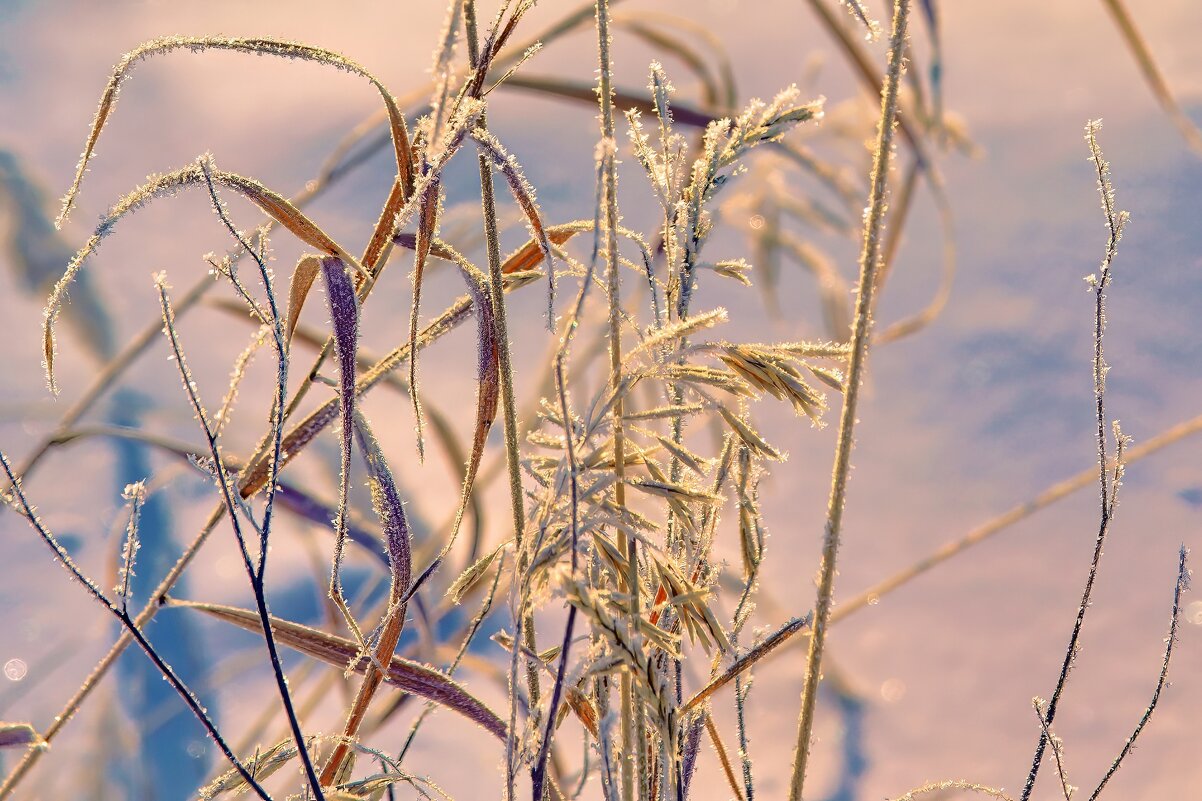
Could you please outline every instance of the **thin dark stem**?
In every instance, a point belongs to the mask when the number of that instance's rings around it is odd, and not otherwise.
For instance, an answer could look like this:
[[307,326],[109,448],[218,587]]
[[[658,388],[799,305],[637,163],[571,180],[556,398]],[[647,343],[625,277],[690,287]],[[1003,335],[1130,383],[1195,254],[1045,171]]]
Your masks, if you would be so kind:
[[[565,434],[565,449],[568,464],[570,495],[571,571],[573,580],[577,579],[579,538],[578,467],[575,451],[573,426],[567,399],[564,374],[564,355],[561,351],[557,358],[555,371],[557,391]],[[543,798],[545,772],[564,684],[570,650],[576,619],[577,607],[571,604],[564,633],[557,672],[543,738],[532,777],[534,801],[539,801]]]
[[[1100,520],[1093,553],[1083,593],[1055,688],[1048,702],[1045,720],[1049,729],[1054,722],[1059,702],[1076,657],[1085,616],[1090,603],[1104,544],[1115,507],[1116,490],[1122,466],[1122,439],[1118,440],[1120,453],[1116,463],[1113,484],[1109,474],[1106,443],[1105,381],[1107,368],[1104,357],[1103,339],[1105,327],[1105,290],[1111,278],[1111,268],[1126,219],[1126,212],[1116,212],[1108,168],[1096,140],[1096,133],[1099,123],[1091,121],[1086,128],[1086,136],[1097,176],[1099,190],[1109,232],[1108,242],[1099,275],[1089,277],[1095,295],[1094,314],[1094,341],[1093,368],[1100,503]],[[1041,730],[1032,764],[1019,801],[1030,800],[1048,741],[1045,731]]]
[[1178,574],[1175,585],[1169,632],[1158,680],[1151,699],[1140,720],[1094,791],[1089,797],[1089,801],[1095,801],[1105,786],[1117,771],[1147,724],[1156,708],[1162,691],[1166,684],[1170,662],[1178,631],[1181,595],[1189,585],[1189,571],[1187,567],[1188,550],[1183,545],[1179,554]]
[[[157,280],[165,329],[190,402],[195,412],[207,442],[222,495],[246,569],[263,630],[272,670],[286,715],[309,783],[318,801],[324,801],[324,795],[306,745],[306,741],[295,711],[270,622],[271,618],[265,595],[264,578],[268,517],[260,531],[261,550],[258,569],[252,562],[239,521],[238,511],[241,507],[249,518],[249,512],[243,505],[240,492],[235,489],[221,458],[219,443],[202,405],[187,365],[174,323],[174,316],[161,273]],[[282,411],[282,404],[276,404],[275,409],[277,413]],[[282,418],[272,422],[282,425]],[[278,460],[279,450],[278,444],[275,453]],[[273,477],[277,468],[272,468]]]

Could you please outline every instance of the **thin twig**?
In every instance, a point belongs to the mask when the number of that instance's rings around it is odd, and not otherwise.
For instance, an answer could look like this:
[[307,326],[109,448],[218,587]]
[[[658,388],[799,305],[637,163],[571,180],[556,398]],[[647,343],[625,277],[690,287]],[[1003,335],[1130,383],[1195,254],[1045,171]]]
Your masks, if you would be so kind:
[[[1100,121],[1090,121],[1086,126],[1086,138],[1097,178],[1098,187],[1109,233],[1105,252],[1098,275],[1090,276],[1088,280],[1094,293],[1094,343],[1093,364],[1094,398],[1100,503],[1100,519],[1093,553],[1084,589],[1057,682],[1047,705],[1045,719],[1049,728],[1054,722],[1059,702],[1076,657],[1086,612],[1089,607],[1106,536],[1113,516],[1115,495],[1111,485],[1110,463],[1107,457],[1107,442],[1105,400],[1105,383],[1107,368],[1104,357],[1103,340],[1106,320],[1105,311],[1105,290],[1111,279],[1111,268],[1128,214],[1116,210],[1109,170],[1096,139]],[[1048,740],[1041,730],[1030,770],[1020,800],[1028,801],[1033,790]],[[1119,451],[1114,471],[1114,489],[1121,474],[1123,440],[1119,438]]]
[[[156,278],[165,329],[190,402],[210,450],[214,471],[217,476],[222,496],[246,569],[262,627],[272,670],[282,702],[310,787],[319,801],[323,801],[324,796],[297,717],[274,637],[264,586],[269,515],[265,513],[264,523],[259,529],[261,538],[258,568],[252,562],[240,524],[238,512],[243,510],[241,498],[221,459],[219,444],[199,398],[195,384],[189,371],[174,322],[174,313],[168,298],[165,279],[161,273]],[[277,397],[276,412],[282,411],[282,391]],[[278,445],[273,472],[278,469]],[[277,341],[282,344],[282,333]],[[268,283],[267,292],[272,292]]]
[[1151,699],[1135,728],[1088,800],[1095,801],[1131,751],[1136,741],[1151,718],[1156,708],[1162,691],[1166,685],[1168,670],[1174,646],[1176,642],[1179,623],[1181,594],[1189,587],[1190,572],[1187,566],[1188,550],[1182,545],[1179,554],[1179,562],[1168,636],[1165,641],[1166,645],[1161,667],[1156,686]]

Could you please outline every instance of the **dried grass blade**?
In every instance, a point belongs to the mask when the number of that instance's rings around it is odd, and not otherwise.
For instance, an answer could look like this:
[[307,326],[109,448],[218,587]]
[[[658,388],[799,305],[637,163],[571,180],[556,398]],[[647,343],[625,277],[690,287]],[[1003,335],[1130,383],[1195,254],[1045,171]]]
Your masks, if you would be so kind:
[[795,634],[810,627],[811,615],[800,618],[795,618],[787,623],[731,665],[724,673],[712,680],[685,703],[681,708],[682,714],[687,712],[706,700],[716,692],[788,640]]
[[500,397],[500,352],[496,327],[496,316],[486,277],[473,265],[447,245],[443,245],[458,267],[467,286],[472,306],[477,311],[477,346],[478,350],[476,416],[470,455],[450,536],[439,554],[414,582],[408,594],[414,593],[439,566],[455,542],[474,486],[489,431],[496,416]]
[[505,179],[512,195],[522,211],[531,230],[533,239],[538,245],[541,255],[547,266],[548,288],[547,323],[550,329],[553,325],[553,310],[556,285],[553,250],[538,208],[533,188],[526,179],[516,158],[507,152],[498,140],[484,128],[477,128],[470,134]]
[[[413,280],[413,294],[410,319],[410,342],[415,344],[417,340],[420,309],[421,289],[426,265],[437,230],[439,212],[441,184],[436,174],[422,189],[420,200],[419,223],[415,243],[415,262]],[[411,399],[416,422],[418,459],[424,461],[423,417],[419,397],[417,371],[418,353],[413,349],[409,362],[409,378]]]
[[[501,272],[507,274],[526,271],[537,268],[544,261],[544,253],[541,242],[533,238],[524,245],[504,259],[502,263]],[[546,233],[547,240],[554,246],[561,246],[567,243],[574,235],[587,229],[583,223],[569,223],[547,228]],[[591,222],[587,222],[587,227],[591,228]]]
[[302,241],[328,255],[339,257],[348,266],[362,273],[359,262],[286,198],[254,180],[237,174],[214,170],[212,174],[215,181],[237,191]]
[[102,217],[93,234],[72,259],[50,293],[43,317],[43,336],[44,364],[51,392],[58,394],[54,374],[55,341],[54,326],[68,289],[85,262],[96,250],[104,238],[111,234],[120,219],[156,199],[171,195],[192,185],[208,185],[210,181],[237,191],[305,243],[329,255],[337,256],[358,272],[364,272],[359,263],[309,218],[285,198],[250,178],[217,170],[208,156],[202,156],[195,163],[176,171],[151,177],[146,183],[124,196]]
[[776,461],[784,461],[785,456],[770,444],[743,420],[725,407],[719,406],[717,410],[723,418],[744,444],[761,456]]
[[367,463],[373,507],[380,521],[384,535],[392,584],[390,596],[396,601],[407,592],[412,580],[412,551],[411,534],[400,495],[394,475],[368,422],[362,414],[356,413],[356,432],[358,441]]
[[737,801],[744,801],[744,796],[734,772],[726,749],[710,714],[704,713],[706,730],[720,762],[729,785]]
[[410,535],[406,518],[394,477],[367,420],[362,414],[355,413],[356,434],[368,465],[373,505],[384,529],[389,558],[391,581],[388,606],[380,625],[380,633],[371,664],[348,713],[342,738],[329,758],[321,776],[322,786],[329,786],[337,782],[349,768],[353,754],[350,747],[365,718],[372,699],[384,677],[378,667],[392,659],[404,628],[407,606],[405,599],[411,582],[412,564]]
[[511,542],[507,541],[493,551],[477,560],[462,572],[449,587],[446,594],[453,604],[459,604],[464,596],[487,572],[495,560]]

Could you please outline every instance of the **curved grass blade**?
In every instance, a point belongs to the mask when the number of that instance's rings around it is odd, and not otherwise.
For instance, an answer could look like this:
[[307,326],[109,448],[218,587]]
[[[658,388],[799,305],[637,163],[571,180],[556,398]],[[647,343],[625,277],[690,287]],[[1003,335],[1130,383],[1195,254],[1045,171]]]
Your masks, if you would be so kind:
[[196,37],[164,37],[146,42],[125,55],[115,68],[103,93],[72,184],[66,196],[55,224],[60,227],[74,206],[85,172],[94,153],[97,141],[115,106],[120,87],[136,64],[149,57],[182,49],[198,52],[208,50],[227,50],[311,61],[334,67],[366,78],[378,91],[384,103],[389,121],[397,165],[397,175],[411,194],[414,180],[411,146],[404,118],[394,98],[384,85],[362,66],[334,52],[294,42],[257,38]]
[[44,312],[43,329],[44,364],[51,392],[58,394],[54,375],[55,338],[53,328],[69,287],[82,268],[85,260],[97,250],[102,240],[112,233],[118,221],[153,200],[172,195],[192,185],[208,186],[210,181],[240,193],[306,244],[338,258],[359,272],[363,270],[360,263],[287,199],[252,179],[215,169],[210,158],[206,154],[187,167],[165,174],[152,177],[144,184],[125,196],[102,217],[93,234],[72,259],[52,290]]
[[285,342],[290,344],[292,338],[299,320],[299,316],[310,289],[316,278],[321,262],[321,258],[311,254],[307,254],[299,259],[294,269],[290,281],[288,306],[285,324]]
[[391,578],[388,608],[380,625],[381,631],[371,664],[348,713],[343,732],[343,739],[335,748],[322,772],[321,781],[324,787],[336,783],[349,769],[353,752],[350,745],[358,733],[373,698],[384,677],[379,667],[393,657],[404,627],[407,606],[406,595],[411,581],[412,563],[410,533],[403,507],[393,474],[365,416],[356,412],[354,416],[355,432],[367,462],[373,506],[385,531]]
[[458,267],[467,286],[472,307],[478,312],[477,343],[478,348],[476,418],[468,464],[465,472],[460,499],[449,538],[439,554],[414,582],[408,593],[412,595],[439,566],[455,542],[469,501],[482,458],[487,436],[497,412],[500,393],[500,356],[496,330],[496,317],[486,276],[466,259],[445,243],[436,243],[441,251],[445,252]]
[[[425,268],[437,230],[440,207],[441,180],[436,174],[423,188],[419,202],[420,207],[418,228],[415,243],[414,285],[410,321],[410,342],[417,343],[421,290]],[[419,460],[424,461],[423,415],[419,398],[417,371],[418,354],[415,350],[410,358],[409,371],[410,392],[416,423],[416,437]]]

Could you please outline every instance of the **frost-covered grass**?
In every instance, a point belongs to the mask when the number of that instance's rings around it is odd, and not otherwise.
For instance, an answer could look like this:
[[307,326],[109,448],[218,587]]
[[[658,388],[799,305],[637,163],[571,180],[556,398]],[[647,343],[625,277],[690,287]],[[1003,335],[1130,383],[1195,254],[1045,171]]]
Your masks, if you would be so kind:
[[[343,55],[300,43],[248,38],[170,37],[146,43],[121,59],[106,88],[58,223],[70,215],[123,84],[152,55],[219,50],[317,62],[371,82],[383,104],[374,124],[359,127],[300,195],[289,198],[253,178],[218,168],[219,153],[151,178],[116,202],[52,288],[46,308],[43,347],[49,390],[56,392],[56,323],[73,289],[86,292],[90,258],[123,218],[181,192],[203,193],[230,238],[228,254],[207,257],[210,275],[182,294],[157,275],[158,319],[115,355],[48,437],[19,466],[3,457],[11,501],[76,580],[122,627],[112,650],[47,728],[5,723],[0,746],[28,749],[0,790],[20,798],[23,779],[127,647],[139,646],[226,758],[200,792],[205,799],[233,792],[324,799],[441,796],[436,774],[408,753],[430,713],[440,707],[479,726],[495,740],[499,797],[642,799],[710,797],[692,784],[699,760],[715,759],[728,784],[718,793],[753,801],[761,770],[791,775],[790,799],[803,798],[825,645],[833,625],[948,558],[1096,479],[1101,521],[1087,581],[1054,693],[1035,703],[1037,747],[1022,798],[1029,798],[1049,743],[1064,798],[1073,794],[1054,718],[1075,657],[1124,465],[1201,428],[1195,423],[1132,449],[1105,411],[1104,300],[1126,215],[1118,209],[1093,122],[1086,130],[1110,237],[1093,289],[1098,467],[835,607],[842,511],[857,499],[851,478],[860,389],[880,346],[923,331],[947,303],[955,256],[948,241],[942,283],[924,310],[878,329],[873,318],[919,181],[930,188],[950,241],[950,210],[937,167],[940,154],[968,139],[944,114],[939,72],[913,63],[909,17],[923,14],[938,59],[936,3],[894,2],[884,63],[876,64],[856,36],[881,34],[868,8],[852,1],[846,19],[819,0],[809,2],[836,37],[855,75],[881,97],[877,119],[823,129],[826,102],[786,85],[774,98],[741,104],[714,35],[662,17],[587,5],[522,43],[530,1],[505,2],[492,21],[479,21],[474,0],[451,0],[421,106],[407,109],[371,72]],[[87,577],[44,523],[18,480],[60,443],[94,434],[131,440],[178,456],[210,481],[216,499],[206,522],[149,587],[137,590],[142,509],[157,486],[133,482],[115,589]],[[786,456],[756,422],[756,406],[786,402],[800,427],[838,426],[815,600],[759,637],[748,632],[768,551],[758,485]],[[491,93],[516,88],[600,106],[594,162],[576,166],[596,196],[593,216],[572,221],[539,200],[522,164],[487,120]],[[164,605],[257,634],[275,687],[260,716],[227,731],[143,631]],[[80,420],[158,337],[165,337],[201,447],[133,427],[82,430]],[[823,310],[824,339],[751,343],[727,338],[731,314],[722,307],[697,308],[699,284],[759,285],[766,316],[793,308],[776,286],[783,259],[808,269]],[[793,764],[753,765],[746,729],[754,665],[806,641]],[[378,129],[391,153],[392,187],[366,244],[341,243],[305,210],[309,201],[342,180]],[[205,296],[223,293],[223,310],[252,325],[218,409],[208,408],[187,361],[207,343],[187,340],[175,323]],[[319,552],[330,608],[322,629],[271,613],[270,552],[296,546],[299,523],[328,530]],[[426,459],[437,448],[454,464],[455,501],[443,526],[417,536],[403,465]],[[461,325],[475,328],[475,358],[440,367],[472,377],[475,398],[444,406],[422,391],[423,350]],[[412,277],[407,337],[383,356],[362,347],[363,309],[395,303],[372,292],[388,267]],[[637,94],[614,89],[612,42],[626,36],[651,44],[695,78],[702,96],[682,99],[659,60]],[[248,590],[244,608],[209,601],[192,561],[215,533],[235,539]],[[539,46],[574,33],[597,51],[597,84],[527,75]],[[514,365],[510,297],[545,292],[546,360]],[[450,168],[475,153],[479,177],[473,232],[445,225]],[[407,453],[375,435],[362,397],[390,389],[390,415],[411,419],[418,447]],[[1100,794],[1155,710],[1167,673],[1188,569],[1182,548],[1163,667],[1145,714],[1090,798]],[[322,437],[337,442],[340,479],[322,487],[288,468]],[[464,283],[463,295],[431,317],[419,304],[428,271],[449,266]],[[653,212],[623,215],[618,202],[618,162],[633,163]],[[380,593],[355,592],[341,569],[351,547],[371,553]],[[227,422],[246,406],[261,420],[262,436],[253,446],[228,440]],[[859,246],[858,270],[839,263],[816,244],[816,230]],[[320,276],[330,329],[306,327],[299,315]],[[293,237],[309,251],[287,270],[273,268],[271,237]],[[258,229],[241,230],[226,202],[240,196],[267,216]],[[1120,4],[1109,3],[1147,75],[1159,76]],[[1000,789],[940,780],[901,797],[969,790],[1006,798]],[[500,236],[514,219],[526,227],[526,243],[503,255]],[[274,364],[270,383],[246,382],[254,358]],[[490,631],[503,659],[470,659]],[[733,706],[735,725],[722,731],[711,712],[717,703]],[[847,142],[872,141],[867,160],[846,159]],[[488,483],[503,479],[505,504],[483,501]],[[305,666],[286,675],[286,651],[304,654]],[[150,792],[168,798],[197,789],[161,786]],[[337,697],[336,720],[312,707]],[[722,558],[717,542],[736,543],[737,560]],[[751,259],[729,253],[729,241],[743,241]],[[500,687],[504,708],[482,701]]]

